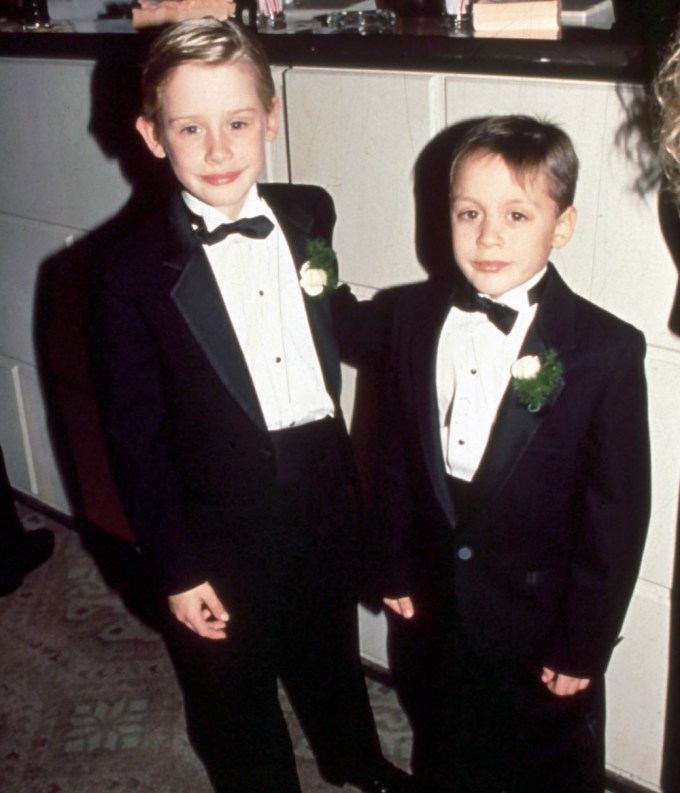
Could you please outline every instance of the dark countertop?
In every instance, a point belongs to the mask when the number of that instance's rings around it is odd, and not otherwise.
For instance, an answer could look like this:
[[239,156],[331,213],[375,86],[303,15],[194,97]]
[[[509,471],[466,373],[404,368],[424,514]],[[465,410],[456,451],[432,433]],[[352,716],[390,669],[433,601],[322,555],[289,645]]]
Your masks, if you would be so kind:
[[[401,32],[366,35],[353,33],[323,34],[309,32],[290,34],[260,34],[272,63],[276,65],[466,73],[626,82],[647,82],[654,67],[643,43],[631,36],[605,30],[564,27],[560,40],[528,40],[491,38],[451,38],[437,20],[408,19],[399,21]],[[0,33],[0,56],[57,58],[98,60],[121,57],[125,60],[142,60],[152,34],[145,31],[134,33]]]

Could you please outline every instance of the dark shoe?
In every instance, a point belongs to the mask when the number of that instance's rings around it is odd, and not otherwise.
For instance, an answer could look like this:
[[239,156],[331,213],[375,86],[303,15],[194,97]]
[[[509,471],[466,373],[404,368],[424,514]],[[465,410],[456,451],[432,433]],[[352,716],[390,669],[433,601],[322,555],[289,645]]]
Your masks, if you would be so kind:
[[387,764],[367,780],[357,781],[351,781],[351,784],[365,793],[415,793],[416,789],[412,778],[409,774],[394,766]]
[[54,546],[54,537],[52,531],[43,528],[25,533],[21,548],[9,558],[2,560],[0,568],[0,596],[9,594],[17,590],[23,582],[24,576],[45,562],[52,554]]

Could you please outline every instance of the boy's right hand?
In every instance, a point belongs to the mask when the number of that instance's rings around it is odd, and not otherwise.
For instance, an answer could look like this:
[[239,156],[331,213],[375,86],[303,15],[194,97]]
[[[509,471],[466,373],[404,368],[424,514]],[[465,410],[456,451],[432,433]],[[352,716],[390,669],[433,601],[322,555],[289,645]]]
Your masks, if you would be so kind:
[[226,624],[230,617],[208,581],[188,591],[168,596],[170,610],[176,618],[194,632],[207,639],[218,640],[226,638]]
[[559,697],[572,696],[585,689],[590,685],[590,678],[579,678],[557,672],[545,666],[543,669],[541,680],[552,693]]
[[412,601],[410,597],[407,596],[395,599],[385,598],[383,600],[385,605],[397,614],[406,619],[411,619],[415,613]]

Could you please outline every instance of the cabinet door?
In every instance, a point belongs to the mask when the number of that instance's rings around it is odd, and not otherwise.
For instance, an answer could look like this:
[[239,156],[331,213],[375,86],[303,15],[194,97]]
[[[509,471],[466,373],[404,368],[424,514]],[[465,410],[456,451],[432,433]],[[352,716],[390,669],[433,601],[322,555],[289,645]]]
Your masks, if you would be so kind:
[[419,279],[425,275],[416,260],[414,240],[413,164],[419,152],[444,121],[440,94],[431,87],[440,79],[425,75],[338,70],[294,69],[285,74],[287,113],[292,181],[316,183],[326,188],[335,199],[338,216],[335,246],[340,258],[341,277],[353,284],[382,287]]

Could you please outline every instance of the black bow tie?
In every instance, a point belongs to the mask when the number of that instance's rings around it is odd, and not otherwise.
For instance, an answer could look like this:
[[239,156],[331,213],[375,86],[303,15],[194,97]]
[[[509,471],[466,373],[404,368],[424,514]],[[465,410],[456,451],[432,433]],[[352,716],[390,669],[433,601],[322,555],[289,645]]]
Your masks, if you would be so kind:
[[[477,312],[484,313],[491,322],[507,336],[514,326],[518,314],[516,310],[505,304],[495,302],[479,294],[468,281],[463,286],[456,290],[452,302],[454,306],[465,312]],[[528,292],[529,305],[534,305],[540,302],[548,278],[547,273]]]
[[194,235],[202,244],[213,245],[223,240],[231,234],[239,234],[252,239],[264,239],[270,234],[274,227],[273,222],[263,215],[240,219],[234,222],[221,224],[212,231],[207,230],[203,218],[192,214],[191,219],[198,226],[194,231]]
[[518,315],[516,310],[505,304],[495,302],[479,294],[469,283],[455,292],[453,300],[453,305],[463,311],[468,312],[477,312],[485,314],[489,320],[493,324],[504,334],[508,335],[513,327]]

